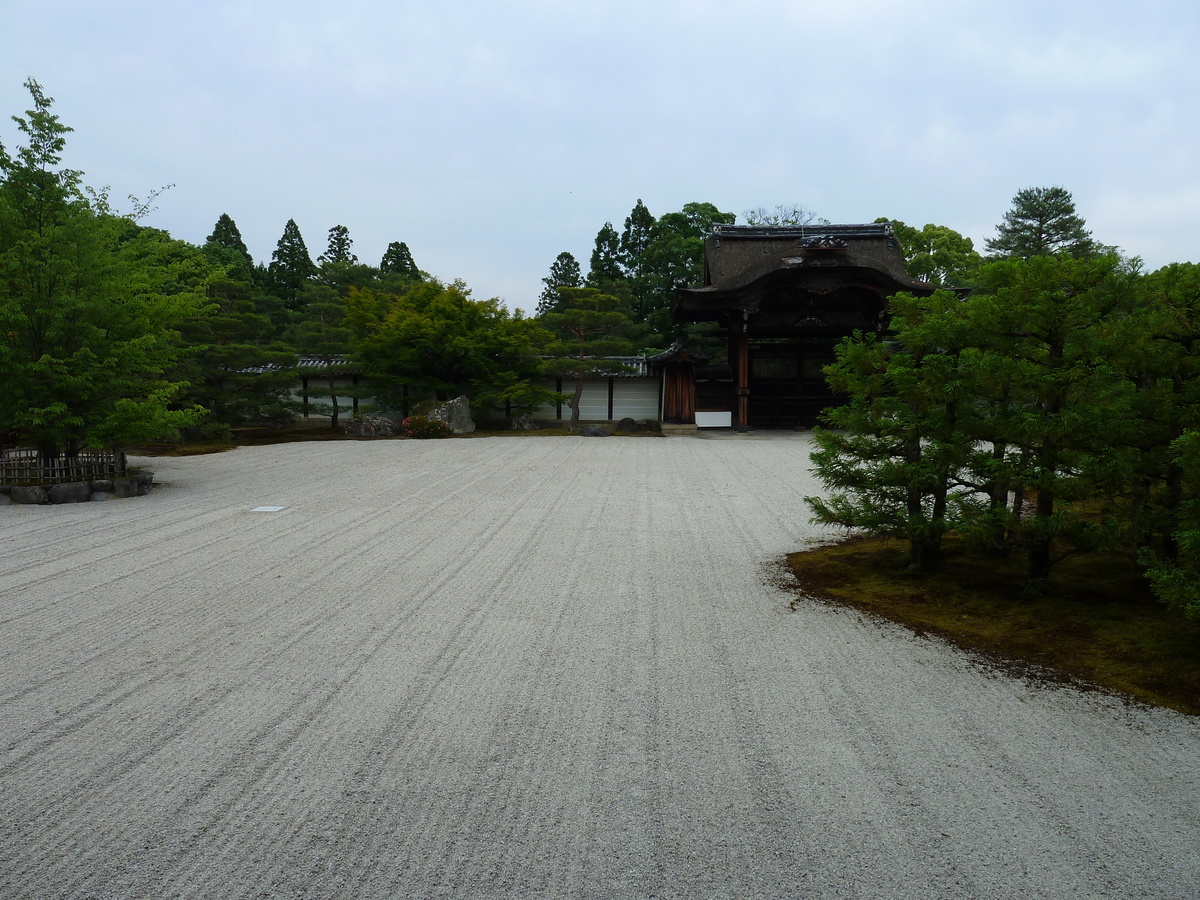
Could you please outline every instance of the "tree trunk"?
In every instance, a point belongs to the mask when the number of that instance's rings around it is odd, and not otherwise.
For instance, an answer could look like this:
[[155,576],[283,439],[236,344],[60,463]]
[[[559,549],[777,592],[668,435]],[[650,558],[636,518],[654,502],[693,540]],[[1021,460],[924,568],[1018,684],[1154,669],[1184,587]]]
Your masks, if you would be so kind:
[[[1029,567],[1029,578],[1034,579],[1044,579],[1049,576],[1052,558],[1052,536],[1048,533],[1040,534],[1030,543],[1028,555]],[[1036,509],[1036,519],[1046,523],[1054,514],[1055,502],[1053,492],[1048,489],[1039,489],[1037,496]]]
[[330,392],[330,398],[332,406],[331,428],[336,429],[338,425],[339,413],[339,408],[337,396],[335,392],[335,379],[333,375],[329,373],[328,380],[328,384]]
[[579,418],[580,416],[579,409],[583,388],[583,379],[582,376],[576,378],[575,390],[572,398],[570,402],[571,412],[569,423],[569,431],[574,432],[578,429]]

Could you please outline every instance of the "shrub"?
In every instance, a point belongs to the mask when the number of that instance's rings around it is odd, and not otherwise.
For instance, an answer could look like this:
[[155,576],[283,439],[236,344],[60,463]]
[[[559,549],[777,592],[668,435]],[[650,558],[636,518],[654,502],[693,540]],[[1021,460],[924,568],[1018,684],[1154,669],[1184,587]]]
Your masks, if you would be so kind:
[[406,436],[412,438],[444,438],[450,435],[450,429],[444,422],[421,415],[412,415],[402,421],[402,433]]

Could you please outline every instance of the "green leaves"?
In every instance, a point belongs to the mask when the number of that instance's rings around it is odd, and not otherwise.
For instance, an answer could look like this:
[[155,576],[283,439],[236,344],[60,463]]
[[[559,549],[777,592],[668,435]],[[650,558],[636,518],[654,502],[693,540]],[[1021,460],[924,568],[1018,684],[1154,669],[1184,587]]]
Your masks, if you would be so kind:
[[930,567],[944,532],[953,528],[993,548],[1020,546],[1028,552],[1031,578],[1044,579],[1058,555],[1118,541],[1120,531],[1101,515],[1079,516],[1079,506],[1115,494],[1131,482],[1134,459],[1121,447],[1133,437],[1128,422],[1134,408],[1134,383],[1120,363],[1146,333],[1135,325],[1138,294],[1129,269],[1114,256],[1074,257],[1063,255],[997,261],[979,269],[980,292],[965,300],[945,290],[924,298],[902,293],[890,299],[892,340],[858,335],[839,346],[837,362],[827,370],[830,385],[850,396],[847,405],[828,414],[828,422],[841,432],[820,432],[814,460],[817,476],[838,494],[830,501],[809,498],[817,520],[909,539],[915,566]]
[[156,436],[203,415],[203,410],[171,408],[181,385],[163,376],[185,355],[178,332],[183,324],[210,311],[204,292],[213,267],[198,249],[108,212],[106,204],[97,210],[80,194],[77,171],[57,169],[67,128],[59,123],[36,82],[28,83],[36,108],[17,122],[28,141],[14,156],[0,153],[0,353],[0,376],[6,387],[0,394],[0,419],[50,454]]
[[1085,225],[1084,219],[1077,214],[1074,201],[1070,192],[1060,186],[1039,188],[1033,187],[1020,190],[1013,198],[1012,206],[997,229],[997,237],[986,241],[986,248],[993,256],[1025,259],[1062,253],[1077,257],[1112,251],[1093,240]]
[[367,289],[350,289],[346,302],[346,322],[358,341],[357,357],[370,373],[396,391],[402,387],[421,392],[433,392],[442,400],[465,393],[477,408],[503,406],[506,402],[524,409],[533,408],[550,393],[533,384],[541,369],[537,349],[548,337],[537,322],[512,314],[496,300],[476,301],[460,281],[447,286],[431,279],[414,286],[405,294],[387,294]]

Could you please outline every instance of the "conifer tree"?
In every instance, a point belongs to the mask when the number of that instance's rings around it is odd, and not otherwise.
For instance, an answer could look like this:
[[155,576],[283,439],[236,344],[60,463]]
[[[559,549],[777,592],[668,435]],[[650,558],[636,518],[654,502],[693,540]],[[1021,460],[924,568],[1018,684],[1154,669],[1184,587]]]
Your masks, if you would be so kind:
[[343,370],[345,358],[353,350],[352,333],[345,321],[346,315],[345,301],[334,288],[323,284],[311,284],[304,289],[304,301],[301,315],[288,334],[289,341],[300,354],[313,357],[318,361],[316,368],[324,384],[310,386],[310,395],[328,398],[331,428],[337,429],[341,410],[338,397],[354,397],[354,388],[338,387],[337,381]]
[[824,418],[835,430],[818,430],[815,436],[818,448],[812,455],[815,475],[834,492],[829,498],[805,497],[817,521],[908,540],[912,568],[922,571],[936,570],[944,535],[959,521],[961,498],[955,494],[956,475],[968,458],[971,441],[963,426],[970,416],[973,385],[963,363],[963,351],[971,344],[971,325],[956,294],[940,291],[925,299],[901,292],[891,299],[895,340],[885,342],[873,334],[857,334],[837,347],[837,361],[826,369],[831,387],[850,396],[848,404],[827,411]]
[[629,317],[622,311],[620,299],[590,287],[560,289],[561,301],[556,310],[541,316],[542,323],[559,335],[559,339],[548,346],[544,352],[550,358],[546,364],[546,373],[574,378],[575,386],[570,402],[571,412],[569,427],[572,432],[578,428],[583,382],[590,377],[615,374],[628,369],[624,364],[601,357],[630,353],[630,343],[612,335],[629,323]]
[[986,241],[986,248],[993,257],[1013,257],[1023,259],[1063,252],[1076,258],[1112,249],[1100,245],[1091,238],[1091,232],[1086,229],[1084,219],[1078,215],[1072,195],[1060,185],[1042,188],[1029,187],[1021,190],[1013,197],[1012,206],[997,229],[997,236]]
[[380,263],[380,273],[398,275],[413,281],[422,281],[422,276],[406,243],[402,242],[390,242]]
[[357,262],[357,256],[351,252],[352,242],[346,226],[336,225],[329,230],[328,235],[327,249],[318,259],[318,263],[322,265],[335,264],[353,264]]
[[578,288],[583,286],[580,267],[574,256],[568,252],[562,252],[556,258],[547,276],[542,279],[544,287],[537,304],[536,315],[541,316],[557,308],[561,297],[557,288],[564,287]]
[[289,219],[273,254],[268,273],[272,289],[289,308],[294,308],[298,305],[300,289],[316,275],[317,269],[311,258],[299,229],[293,218]]
[[616,293],[624,280],[620,259],[620,237],[611,222],[606,222],[597,233],[590,259],[586,285],[606,293]]
[[222,213],[215,225],[212,233],[207,237],[204,247],[205,252],[217,265],[224,265],[231,276],[240,281],[251,282],[255,280],[255,265],[235,222],[228,214]]
[[[1110,338],[1112,323],[1124,313],[1122,266],[1114,255],[1075,260],[1065,255],[994,261],[980,271],[981,290],[969,299],[977,349],[973,357],[980,423],[973,436],[983,444],[1004,449],[985,463],[1007,480],[1006,489],[1018,499],[1009,516],[1014,538],[1027,552],[1030,580],[1035,584],[1047,578],[1054,563],[1070,552],[1099,547],[1114,540],[1111,529],[1077,513],[1081,503],[1104,493],[1121,479],[1127,461],[1114,452],[1129,414],[1132,384],[1124,377]],[[1020,497],[1033,496],[1032,509],[1022,509]]]
[[645,261],[645,254],[652,241],[656,220],[639,197],[629,216],[625,219],[624,228],[620,237],[620,260],[624,274],[627,278],[635,279],[644,275]]

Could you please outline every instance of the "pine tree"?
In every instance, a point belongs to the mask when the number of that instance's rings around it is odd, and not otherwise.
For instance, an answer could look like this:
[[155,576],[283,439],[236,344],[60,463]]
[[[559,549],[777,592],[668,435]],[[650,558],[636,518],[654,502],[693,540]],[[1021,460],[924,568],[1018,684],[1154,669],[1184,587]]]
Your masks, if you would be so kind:
[[574,256],[568,252],[562,252],[556,258],[550,269],[548,276],[542,279],[544,288],[540,296],[536,310],[536,315],[541,316],[556,309],[560,301],[559,287],[579,288],[583,286],[580,267]]
[[939,291],[926,299],[903,293],[892,298],[890,308],[896,341],[883,342],[875,334],[857,334],[838,345],[836,362],[826,369],[832,388],[850,395],[849,403],[826,412],[826,420],[835,430],[818,430],[812,459],[818,479],[834,492],[829,498],[805,497],[817,521],[908,540],[911,567],[928,572],[937,567],[944,535],[959,521],[960,499],[955,489],[957,475],[969,456],[971,441],[963,426],[970,416],[973,386],[963,364],[963,352],[971,343],[971,328],[964,306],[953,292]]
[[310,386],[310,395],[328,398],[331,428],[338,428],[341,407],[338,401],[339,397],[354,397],[354,388],[339,387],[337,383],[345,358],[353,348],[352,333],[345,321],[346,304],[334,288],[318,284],[306,287],[303,309],[299,319],[288,334],[290,343],[303,355],[315,357],[319,362],[316,368],[325,384]]
[[631,348],[627,341],[608,336],[629,324],[629,317],[622,311],[620,299],[591,287],[579,288],[563,288],[559,291],[562,301],[558,308],[542,316],[542,323],[562,336],[543,351],[550,358],[546,364],[546,371],[551,374],[574,378],[575,386],[571,401],[570,431],[576,431],[579,420],[579,408],[584,381],[591,377],[614,374],[628,369],[623,364],[601,357],[629,353]]
[[[1061,255],[996,261],[980,270],[981,290],[969,299],[977,350],[973,357],[979,426],[973,434],[980,445],[1001,448],[1001,454],[981,450],[988,458],[975,468],[997,472],[1016,499],[1009,518],[1013,538],[1026,550],[1032,584],[1046,580],[1053,564],[1069,553],[1113,543],[1113,530],[1079,513],[1081,504],[1107,492],[1123,477],[1126,459],[1114,452],[1129,416],[1132,384],[1122,376],[1108,334],[1125,310],[1121,263],[1112,255],[1080,260]],[[1032,496],[1032,509],[1024,510],[1022,497]]]
[[1036,256],[1052,255],[1062,252],[1075,257],[1083,257],[1111,249],[1098,244],[1085,227],[1085,220],[1078,215],[1072,195],[1060,185],[1043,188],[1024,188],[1013,197],[1011,209],[1005,214],[1003,222],[997,226],[997,236],[985,242],[987,251],[994,256],[1026,259]]
[[297,225],[293,219],[289,219],[273,254],[268,273],[273,292],[290,308],[295,308],[298,304],[300,289],[316,275],[317,269],[312,260]]

